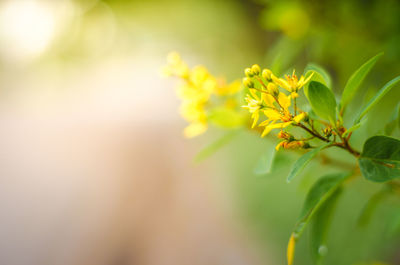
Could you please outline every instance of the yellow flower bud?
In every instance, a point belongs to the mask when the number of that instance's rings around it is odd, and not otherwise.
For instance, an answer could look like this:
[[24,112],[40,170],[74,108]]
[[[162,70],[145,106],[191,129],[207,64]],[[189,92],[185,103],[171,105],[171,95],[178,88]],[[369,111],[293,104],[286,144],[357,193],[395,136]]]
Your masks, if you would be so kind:
[[254,75],[253,71],[249,68],[246,68],[244,71],[245,75],[250,78],[254,76]]
[[251,69],[254,74],[255,75],[259,75],[261,71],[260,66],[258,64],[254,64],[251,68]]
[[323,129],[323,132],[325,136],[329,138],[332,134],[332,128],[330,127],[325,127],[327,128]]
[[271,95],[278,96],[279,92],[278,86],[275,84],[271,82],[269,84],[268,82],[267,89],[267,90]]
[[295,149],[302,148],[305,144],[305,142],[303,141],[291,141],[293,142],[288,142],[287,145],[284,146],[285,149]]
[[254,83],[250,78],[246,77],[244,78],[243,79],[243,83],[245,87],[250,88],[254,88]]
[[262,72],[262,77],[265,79],[270,82],[272,79],[272,71],[268,69],[264,69]]
[[278,138],[283,139],[289,139],[291,136],[289,133],[282,131],[281,130],[278,134]]

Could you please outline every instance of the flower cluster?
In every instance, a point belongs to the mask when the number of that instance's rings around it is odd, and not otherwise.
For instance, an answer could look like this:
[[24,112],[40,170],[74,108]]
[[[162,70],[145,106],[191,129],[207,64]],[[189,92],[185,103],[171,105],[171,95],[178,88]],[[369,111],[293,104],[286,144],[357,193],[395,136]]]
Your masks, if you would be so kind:
[[[265,116],[266,119],[257,126],[264,127],[261,137],[265,137],[272,129],[281,129],[281,133],[277,136],[284,140],[276,146],[278,150],[280,147],[287,148],[297,148],[306,146],[304,141],[298,141],[292,136],[282,130],[290,125],[298,123],[307,117],[306,113],[297,108],[296,99],[299,96],[298,91],[311,79],[312,74],[306,79],[302,75],[299,80],[294,71],[292,75],[287,75],[286,79],[278,78],[268,69],[261,70],[260,66],[254,65],[250,68],[244,70],[246,77],[243,78],[243,85],[248,88],[249,92],[245,98],[247,105],[242,106],[250,111],[253,121],[252,127],[256,127],[261,115]],[[289,94],[282,92],[279,88],[286,90]],[[292,112],[289,108],[293,105]]]
[[[327,225],[318,223],[319,219],[312,219],[318,209],[324,207],[329,215],[333,212],[329,201],[336,201],[348,181],[357,175],[363,175],[367,180],[381,183],[386,181],[387,187],[379,191],[378,195],[391,194],[400,186],[395,178],[399,176],[400,152],[400,140],[393,137],[380,135],[371,137],[365,141],[362,152],[353,148],[350,142],[352,135],[362,124],[362,119],[394,85],[400,83],[400,75],[383,86],[360,111],[350,128],[345,128],[343,112],[356,94],[362,80],[382,54],[378,54],[360,67],[351,77],[344,89],[339,104],[330,86],[329,77],[323,69],[314,65],[304,76],[297,77],[295,72],[282,78],[277,77],[268,69],[261,69],[258,64],[244,70],[243,86],[237,81],[227,84],[225,80],[214,77],[203,66],[197,66],[191,69],[181,59],[177,53],[171,53],[168,58],[169,65],[163,70],[166,75],[179,77],[182,81],[178,89],[178,93],[182,100],[181,113],[190,124],[184,132],[187,137],[193,137],[205,131],[210,123],[226,128],[245,127],[253,130],[257,126],[263,138],[274,129],[280,129],[276,136],[280,141],[274,149],[312,149],[301,156],[292,166],[287,178],[288,183],[301,173],[305,166],[323,150],[333,147],[343,149],[358,159],[358,164],[353,164],[324,155],[320,156],[322,162],[345,168],[344,173],[337,173],[321,176],[311,188],[303,207],[308,214],[301,214],[289,240],[287,251],[288,265],[293,265],[295,246],[311,219],[317,225]],[[201,153],[202,159],[228,142],[232,134],[226,134]],[[400,118],[400,104],[395,110],[389,122],[384,128],[385,134],[392,135]],[[296,101],[300,98],[299,92],[303,87],[309,104],[312,110],[309,115],[298,107]],[[267,174],[274,165],[275,156],[270,156],[268,164],[263,156],[261,162],[257,164],[257,172]],[[317,263],[321,261],[320,248],[313,248]],[[314,246],[321,246],[323,242],[317,237]],[[264,168],[259,171],[260,163]],[[245,101],[246,105],[239,107]],[[363,208],[368,209],[368,204]]]
[[241,89],[241,84],[238,80],[228,84],[223,78],[217,78],[210,74],[206,68],[202,66],[195,66],[194,68],[190,69],[187,64],[183,61],[178,53],[172,52],[167,56],[168,65],[163,68],[163,74],[166,76],[175,76],[181,79],[182,81],[177,90],[178,96],[182,99],[181,110],[181,115],[190,123],[184,130],[184,135],[189,138],[194,137],[203,133],[207,130],[209,117],[208,111],[213,108],[212,97],[222,98],[226,107],[235,108],[236,104],[230,96],[235,94]]

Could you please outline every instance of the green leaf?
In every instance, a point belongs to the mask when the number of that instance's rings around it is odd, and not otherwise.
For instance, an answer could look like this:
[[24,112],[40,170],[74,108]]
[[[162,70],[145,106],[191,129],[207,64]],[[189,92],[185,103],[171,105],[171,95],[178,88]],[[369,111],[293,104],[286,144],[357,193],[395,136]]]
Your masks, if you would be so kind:
[[385,134],[387,135],[391,135],[395,129],[399,122],[399,128],[400,126],[400,103],[398,103],[396,107],[392,113],[390,118],[387,124],[385,125],[384,130]]
[[385,233],[387,238],[391,238],[391,237],[395,236],[400,233],[400,212],[397,208],[396,210],[388,219],[388,223],[386,231],[386,233]]
[[330,145],[330,143],[326,143],[328,144],[323,145],[308,152],[300,157],[293,165],[289,174],[287,178],[287,182],[290,182],[295,176],[301,172],[304,168],[318,153],[320,151]]
[[239,127],[244,124],[245,120],[245,116],[241,113],[234,110],[223,107],[213,108],[209,113],[208,116],[209,121],[216,125],[217,126],[224,128],[235,128]]
[[382,189],[373,195],[368,201],[364,207],[359,217],[357,222],[359,226],[363,226],[367,225],[370,221],[372,216],[380,202],[384,199],[389,195],[391,190],[390,187],[389,187],[385,185]]
[[384,87],[380,89],[376,95],[370,100],[362,110],[355,121],[354,124],[359,123],[359,122],[364,115],[373,107],[379,102],[384,95],[390,91],[390,89],[400,81],[400,76],[398,76],[387,83]]
[[[327,71],[321,66],[315,63],[309,63],[304,70],[304,72],[307,75],[308,72],[312,71],[318,74],[319,77],[318,78],[322,81],[315,80],[313,81],[317,81],[325,85],[329,88],[332,88],[332,81],[331,77]],[[313,79],[314,77],[310,78]]]
[[322,75],[319,73],[313,70],[310,70],[306,72],[305,76],[306,80],[312,73],[313,75],[310,80],[304,87],[304,92],[307,98],[308,98],[308,92],[309,86],[312,81],[315,81],[323,84],[326,85],[326,83]]
[[256,165],[253,171],[255,175],[267,175],[267,174],[271,173],[273,166],[275,160],[276,150],[275,148],[270,148],[261,156]]
[[195,157],[194,160],[195,163],[198,163],[204,160],[212,155],[235,138],[238,134],[239,130],[234,130],[236,131],[231,131],[225,134],[200,151]]
[[345,179],[352,174],[346,173],[337,173],[335,174],[329,174],[322,177],[312,186],[307,195],[301,212],[294,229],[293,234],[297,240],[301,235],[309,222],[317,211],[337,190]]
[[366,141],[364,145],[363,150],[358,160],[361,172],[365,178],[371,181],[378,182],[382,182],[390,180],[396,178],[400,177],[400,140],[393,138],[385,136],[373,136]]
[[352,100],[361,84],[365,78],[366,76],[375,64],[379,58],[383,55],[383,53],[379,53],[379,54],[375,56],[362,65],[362,66],[353,73],[347,82],[344,89],[341,100],[340,107],[341,105],[341,110],[345,110],[344,109],[348,103]]
[[315,81],[311,81],[309,85],[308,92],[308,99],[313,110],[320,117],[330,121],[334,126],[336,121],[336,102],[334,94],[331,90],[321,83]]
[[342,188],[338,187],[334,192],[316,212],[311,223],[311,250],[312,256],[316,264],[320,264],[323,258],[326,254],[328,250],[326,244],[328,233],[329,228],[331,224],[334,211],[336,207],[337,202],[342,192]]

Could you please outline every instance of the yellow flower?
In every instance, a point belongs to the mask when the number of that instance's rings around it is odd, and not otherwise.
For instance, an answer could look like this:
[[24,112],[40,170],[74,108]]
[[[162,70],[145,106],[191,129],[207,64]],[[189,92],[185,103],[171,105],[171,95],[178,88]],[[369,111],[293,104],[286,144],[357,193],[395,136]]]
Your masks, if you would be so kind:
[[205,67],[201,66],[195,66],[190,73],[189,80],[193,83],[193,87],[194,86],[207,91],[210,92],[214,90],[217,84],[217,82],[215,78],[209,74],[208,70]]
[[312,74],[306,79],[302,74],[299,80],[295,74],[295,70],[293,70],[293,74],[291,75],[286,75],[286,80],[282,78],[277,78],[276,76],[272,75],[271,76],[272,79],[274,83],[275,83],[281,87],[292,93],[296,93],[292,96],[297,97],[297,92],[300,88],[301,88],[308,82],[309,82],[313,74]]
[[167,57],[168,65],[162,68],[162,75],[167,76],[177,76],[183,78],[187,78],[189,74],[189,69],[187,65],[182,61],[180,56],[179,54],[175,52],[170,52]]
[[183,102],[180,110],[181,114],[186,120],[190,122],[201,121],[205,121],[206,119],[206,114],[204,108],[204,104],[196,102]]
[[294,117],[291,114],[288,108],[290,107],[291,103],[290,96],[285,95],[284,93],[280,92],[277,98],[277,102],[280,108],[276,108],[274,104],[268,103],[266,102],[267,109],[263,110],[263,112],[268,119],[258,125],[261,126],[266,126],[261,136],[262,137],[266,136],[271,130],[280,128],[281,129],[289,126],[294,122],[298,123],[305,117],[305,113],[302,113]]
[[251,95],[247,94],[245,100],[247,103],[248,104],[241,107],[248,109],[250,113],[252,113],[251,119],[252,118],[253,119],[252,128],[256,125],[259,119],[259,113],[263,105],[263,101],[262,98],[259,98],[254,90],[255,89],[250,89],[250,91]]
[[[177,88],[177,93],[182,101],[180,112],[184,119],[190,123],[184,130],[184,135],[187,137],[193,137],[203,133],[207,130],[208,117],[207,113],[214,108],[218,108],[219,104],[224,106],[224,108],[231,109],[237,106],[238,100],[233,95],[239,92],[241,88],[241,84],[239,80],[237,80],[229,84],[228,85],[224,79],[218,79],[209,73],[209,71],[203,66],[197,66],[192,69],[190,69],[184,61],[183,61],[178,53],[172,52],[167,56],[168,65],[163,68],[163,74],[167,76],[175,76],[180,78],[182,82]],[[224,97],[213,101],[212,98],[213,96]]]

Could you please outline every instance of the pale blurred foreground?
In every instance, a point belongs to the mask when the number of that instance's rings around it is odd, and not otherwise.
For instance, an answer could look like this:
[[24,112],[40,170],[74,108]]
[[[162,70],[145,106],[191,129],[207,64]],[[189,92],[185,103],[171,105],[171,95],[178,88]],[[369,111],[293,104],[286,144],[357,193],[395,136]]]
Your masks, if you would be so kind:
[[71,0],[50,1],[28,0],[8,1],[0,1],[0,169],[1,173],[0,198],[0,265],[126,265],[131,264],[146,265],[227,264],[231,265],[260,264],[255,245],[238,220],[224,179],[230,178],[222,176],[209,162],[206,166],[193,166],[192,159],[201,147],[182,138],[181,130],[185,126],[178,115],[178,101],[175,97],[172,83],[159,79],[159,71],[169,46],[180,46],[167,34],[158,36],[152,31],[150,22],[158,26],[164,24],[147,18],[147,14],[158,18],[157,12],[164,12],[163,8],[140,1],[137,9],[119,18],[105,2],[94,0],[87,1]]
[[[193,166],[192,160],[197,149],[182,137],[181,130],[184,126],[178,117],[176,101],[171,84],[163,83],[157,78],[149,84],[148,75],[157,76],[157,72],[139,62],[131,63],[129,59],[108,62],[90,69],[78,69],[72,73],[57,73],[50,78],[46,75],[23,73],[24,78],[9,78],[7,87],[15,89],[3,99],[0,109],[0,147],[1,193],[0,263],[10,265],[43,265],[47,264],[84,265],[138,264],[142,265],[217,264],[259,264],[250,241],[238,227],[228,202],[218,193],[224,190],[213,186],[222,177],[201,166]],[[141,84],[146,82],[146,90]]]

